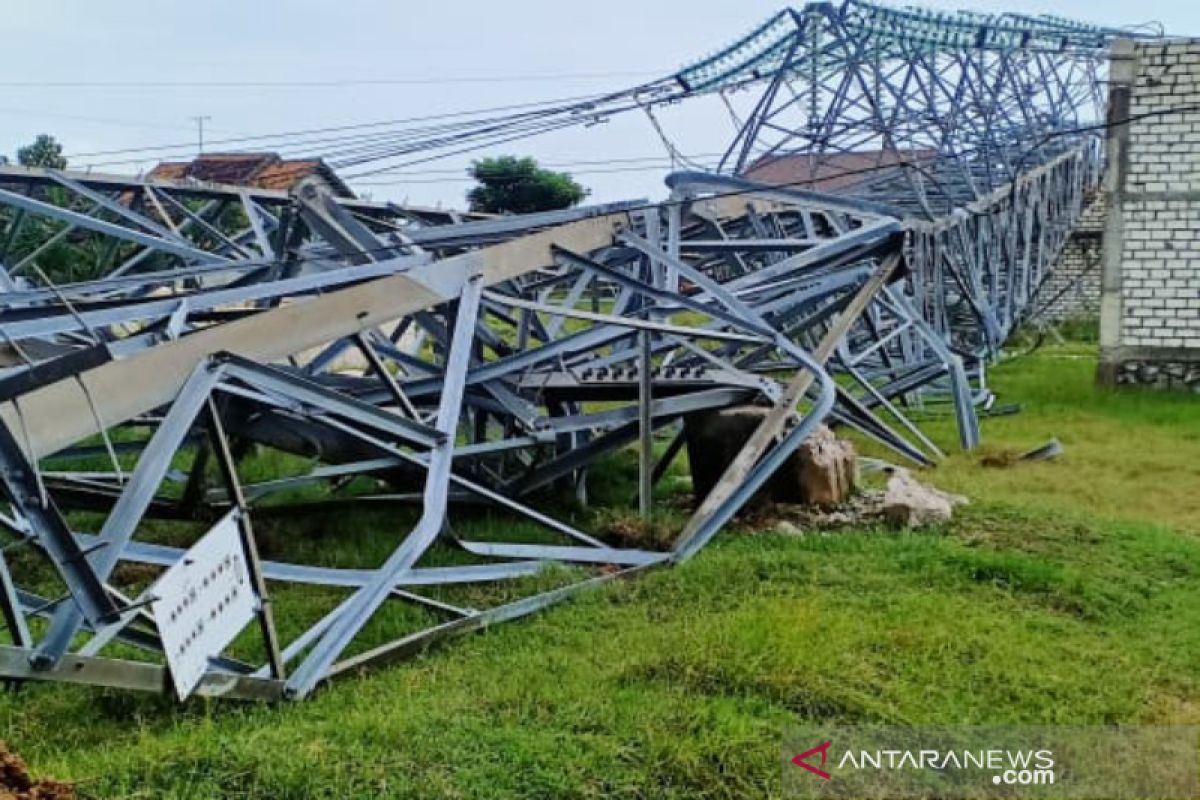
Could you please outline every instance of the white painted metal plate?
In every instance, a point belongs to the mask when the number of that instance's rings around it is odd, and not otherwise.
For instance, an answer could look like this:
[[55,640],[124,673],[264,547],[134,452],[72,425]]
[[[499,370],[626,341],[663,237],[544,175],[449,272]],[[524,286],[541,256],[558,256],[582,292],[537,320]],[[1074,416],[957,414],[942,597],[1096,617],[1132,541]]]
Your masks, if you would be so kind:
[[192,693],[208,668],[210,659],[220,654],[254,617],[260,605],[253,590],[242,544],[236,512],[231,512],[202,537],[172,566],[163,574],[149,591],[155,598],[152,607],[174,684],[179,698],[184,699]]

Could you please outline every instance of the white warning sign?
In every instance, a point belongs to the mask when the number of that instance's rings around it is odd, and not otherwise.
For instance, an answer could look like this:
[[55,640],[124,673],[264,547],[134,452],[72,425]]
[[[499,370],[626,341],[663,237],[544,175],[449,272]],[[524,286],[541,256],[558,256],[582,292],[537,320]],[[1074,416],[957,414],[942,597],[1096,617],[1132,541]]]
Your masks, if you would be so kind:
[[155,598],[152,607],[174,684],[179,698],[184,700],[195,690],[209,666],[210,659],[220,654],[256,615],[260,604],[253,590],[242,544],[235,511],[224,517],[163,574],[149,591]]

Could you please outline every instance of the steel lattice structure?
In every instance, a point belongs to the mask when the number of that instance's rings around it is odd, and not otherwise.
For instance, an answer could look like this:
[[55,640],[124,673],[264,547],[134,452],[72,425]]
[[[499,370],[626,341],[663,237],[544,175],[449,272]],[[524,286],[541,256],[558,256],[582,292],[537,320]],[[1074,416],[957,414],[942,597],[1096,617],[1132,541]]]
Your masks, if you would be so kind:
[[[589,103],[442,131],[422,145],[433,152],[495,135],[540,130],[708,93],[757,92],[719,173],[673,173],[670,198],[496,219],[336,198],[312,182],[291,195],[245,188],[12,168],[0,169],[1,476],[9,506],[0,561],[0,600],[11,642],[0,646],[0,676],[237,697],[302,698],[328,678],[417,651],[435,639],[523,616],[589,586],[684,560],[703,548],[821,421],[852,428],[914,463],[933,464],[942,454],[904,410],[915,406],[952,408],[963,448],[978,443],[977,404],[989,402],[983,367],[1027,308],[1097,181],[1099,153],[1091,123],[1100,108],[1103,51],[1115,33],[1053,19],[896,11],[852,1],[782,12],[740,41],[670,77]],[[586,499],[589,471],[635,444],[642,505],[683,446],[681,420],[690,415],[754,402],[769,407],[758,430],[667,548],[626,548],[581,528],[563,495]],[[343,484],[372,475],[391,502],[410,504],[372,568],[325,563],[299,542],[261,554],[253,522],[279,510],[298,487]],[[756,183],[743,176],[765,160],[799,153],[813,164],[848,151],[876,158],[834,193]],[[290,472],[252,481],[246,465],[254,448],[293,454]],[[42,266],[61,243],[73,244],[80,279],[53,283]],[[166,570],[130,597],[115,576],[122,563]],[[456,520],[482,513],[507,533],[471,539],[456,534]],[[156,517],[191,520],[194,536],[163,536]],[[479,584],[498,586],[491,607],[477,608]],[[301,591],[314,592],[314,604],[270,603]]]

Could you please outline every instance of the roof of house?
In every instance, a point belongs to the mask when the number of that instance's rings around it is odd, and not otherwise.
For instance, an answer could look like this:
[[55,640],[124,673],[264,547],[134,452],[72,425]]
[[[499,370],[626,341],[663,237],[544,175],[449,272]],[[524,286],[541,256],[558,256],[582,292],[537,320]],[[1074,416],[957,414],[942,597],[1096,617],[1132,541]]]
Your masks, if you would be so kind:
[[798,153],[763,158],[751,165],[744,174],[746,178],[768,184],[793,186],[797,188],[830,193],[845,193],[899,171],[901,164],[912,162],[927,162],[937,157],[937,150],[881,150],[834,153]]
[[161,162],[146,175],[151,180],[192,180],[214,183],[250,186],[265,189],[288,191],[305,178],[316,175],[322,178],[339,196],[353,198],[353,192],[322,159],[284,159],[272,151],[251,153],[217,153],[203,154],[188,162]]

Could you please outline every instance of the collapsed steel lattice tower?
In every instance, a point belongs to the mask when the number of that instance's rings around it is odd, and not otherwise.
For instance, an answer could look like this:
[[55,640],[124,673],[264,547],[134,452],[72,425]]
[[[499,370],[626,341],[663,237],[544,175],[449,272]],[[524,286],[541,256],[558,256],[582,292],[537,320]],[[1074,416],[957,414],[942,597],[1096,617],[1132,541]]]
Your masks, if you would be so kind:
[[[668,78],[588,101],[406,137],[389,152],[441,151],[713,94],[756,93],[718,172],[671,174],[671,198],[496,219],[336,198],[311,182],[292,195],[239,187],[0,167],[0,339],[0,475],[9,506],[0,561],[0,600],[11,642],[0,646],[0,676],[250,698],[304,697],[327,678],[418,650],[437,638],[523,616],[588,586],[688,558],[707,543],[821,421],[849,427],[921,465],[942,455],[905,411],[951,408],[964,448],[978,443],[977,404],[989,402],[983,369],[1036,293],[1098,179],[1103,54],[1114,32],[1053,19],[892,10],[853,1],[782,12],[740,41]],[[641,505],[684,447],[683,418],[745,403],[767,406],[761,425],[667,548],[624,548],[585,530],[565,495],[585,500],[589,473],[636,443]],[[255,528],[284,514],[299,487],[325,486],[326,501],[409,503],[391,519],[400,530],[355,537],[371,567],[328,562],[313,544],[283,530],[262,553]],[[774,187],[746,178],[782,157],[800,158],[810,174]],[[253,479],[263,452],[279,453],[283,473]],[[492,535],[460,536],[458,520],[483,516]],[[121,579],[126,563],[164,569],[149,579]],[[165,531],[154,517],[188,521]]]

